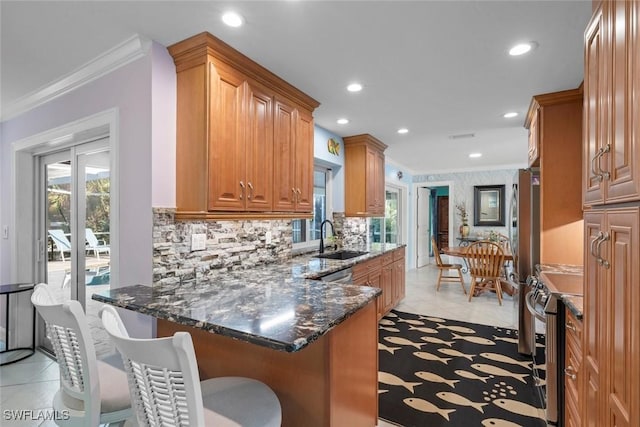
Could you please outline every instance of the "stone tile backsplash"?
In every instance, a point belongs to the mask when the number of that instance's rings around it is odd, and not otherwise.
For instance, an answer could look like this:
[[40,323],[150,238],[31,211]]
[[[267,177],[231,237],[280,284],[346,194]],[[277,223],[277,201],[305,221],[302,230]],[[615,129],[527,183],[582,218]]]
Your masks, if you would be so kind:
[[[282,259],[287,259],[291,256],[292,242],[292,231],[291,220],[245,220],[223,221],[175,221],[175,209],[153,208],[153,283],[174,283],[185,280],[213,278],[228,271],[251,268],[260,265],[276,262]],[[206,234],[206,250],[191,251],[191,236],[196,233]],[[267,243],[267,232],[271,235],[270,243]]]
[[[244,269],[288,259],[292,256],[292,221],[285,219],[280,220],[176,221],[174,208],[153,208],[153,284],[174,283],[196,279],[214,278],[229,271]],[[367,244],[367,220],[363,218],[346,218],[343,213],[334,213],[333,218],[339,246],[361,246]],[[192,234],[206,234],[206,249],[191,251],[191,238]],[[272,241],[267,243],[268,232]]]

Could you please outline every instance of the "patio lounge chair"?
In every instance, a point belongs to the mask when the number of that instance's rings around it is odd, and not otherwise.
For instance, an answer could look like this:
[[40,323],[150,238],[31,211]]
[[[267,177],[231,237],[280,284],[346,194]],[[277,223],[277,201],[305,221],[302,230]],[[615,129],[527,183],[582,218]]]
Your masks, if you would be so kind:
[[110,257],[110,248],[103,240],[101,241],[98,240],[91,228],[85,228],[85,235],[87,244],[86,248],[87,252],[93,251],[95,256],[100,260],[100,253],[107,253]]
[[56,248],[60,253],[62,261],[65,261],[64,252],[69,252],[71,255],[71,244],[67,238],[63,230],[59,229],[52,229],[47,232],[51,237],[54,243]]

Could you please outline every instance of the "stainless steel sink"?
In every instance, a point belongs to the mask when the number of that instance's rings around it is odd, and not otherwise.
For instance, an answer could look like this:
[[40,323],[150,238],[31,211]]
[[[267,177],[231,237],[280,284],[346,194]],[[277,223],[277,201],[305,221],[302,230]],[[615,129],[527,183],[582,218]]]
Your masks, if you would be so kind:
[[368,252],[357,251],[347,250],[342,250],[333,252],[316,255],[316,257],[321,258],[340,260],[345,260],[353,258],[367,254]]

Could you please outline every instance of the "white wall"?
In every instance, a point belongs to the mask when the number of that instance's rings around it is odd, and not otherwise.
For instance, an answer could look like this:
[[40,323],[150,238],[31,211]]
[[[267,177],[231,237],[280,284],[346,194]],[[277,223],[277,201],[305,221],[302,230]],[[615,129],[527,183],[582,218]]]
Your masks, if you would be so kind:
[[[334,212],[344,212],[345,208],[344,193],[344,143],[342,138],[319,126],[314,126],[314,161],[323,166],[332,168],[333,174],[333,188],[332,186],[333,195],[332,199]],[[329,152],[327,144],[330,137],[340,144],[338,156]]]
[[[467,208],[471,233],[483,232],[490,230],[497,231],[506,235],[508,231],[507,227],[487,226],[479,227],[473,225],[474,185],[505,185],[505,224],[508,219],[509,211],[509,205],[512,195],[512,186],[517,169],[512,169],[481,171],[425,175],[414,175],[413,180],[413,188],[422,184],[429,187],[441,182],[450,182],[454,191],[450,195],[450,210],[453,214],[450,218],[451,228],[454,234],[449,239],[455,243],[461,221],[454,206],[463,202]],[[408,245],[411,247],[409,254],[414,258],[416,241],[415,228],[415,219],[412,219]],[[412,213],[416,211],[415,193],[411,195],[409,204]],[[411,258],[409,266],[415,269],[415,259]]]
[[[11,155],[13,142],[103,111],[116,108],[118,112],[118,152],[119,212],[112,212],[119,220],[119,280],[114,286],[118,287],[141,283],[152,284],[152,207],[156,198],[159,203],[175,206],[175,67],[165,48],[153,42],[151,50],[147,55],[75,90],[21,115],[2,123],[0,137],[0,224],[14,224],[14,207],[10,206],[11,184]],[[7,283],[12,275],[10,240],[0,239],[0,281]],[[146,315],[126,315],[133,336],[150,336],[153,324]],[[158,185],[153,185],[153,179],[158,179]]]

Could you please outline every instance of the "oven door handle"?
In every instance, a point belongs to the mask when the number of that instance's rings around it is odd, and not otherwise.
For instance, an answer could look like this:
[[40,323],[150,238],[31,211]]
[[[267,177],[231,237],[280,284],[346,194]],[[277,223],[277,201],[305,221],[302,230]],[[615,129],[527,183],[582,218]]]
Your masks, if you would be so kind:
[[546,317],[535,309],[533,300],[534,296],[534,292],[533,290],[528,292],[525,296],[525,300],[527,308],[531,314],[532,314],[536,317],[535,318],[541,321],[546,323]]

